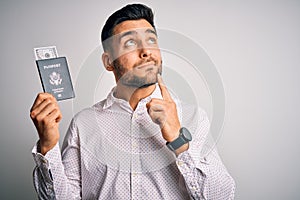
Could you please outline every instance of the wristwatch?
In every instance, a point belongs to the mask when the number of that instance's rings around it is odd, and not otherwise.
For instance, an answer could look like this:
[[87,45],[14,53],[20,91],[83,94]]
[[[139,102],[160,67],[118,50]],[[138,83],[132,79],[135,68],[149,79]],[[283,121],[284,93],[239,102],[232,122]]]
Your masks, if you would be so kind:
[[184,127],[183,127],[178,131],[180,132],[179,137],[171,142],[167,142],[166,144],[169,149],[173,151],[177,150],[179,148],[185,144],[192,140],[192,136],[188,129]]

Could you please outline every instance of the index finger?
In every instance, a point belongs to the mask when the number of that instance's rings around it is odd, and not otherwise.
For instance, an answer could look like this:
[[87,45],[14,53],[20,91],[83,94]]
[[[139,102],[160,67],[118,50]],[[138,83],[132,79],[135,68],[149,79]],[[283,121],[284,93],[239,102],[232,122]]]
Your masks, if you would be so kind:
[[41,103],[46,99],[54,96],[50,95],[52,94],[46,93],[39,93],[36,98],[31,109],[31,111],[33,110]]
[[159,85],[163,99],[169,101],[173,101],[173,99],[172,99],[170,94],[168,90],[167,89],[166,85],[164,83],[160,74],[157,74],[158,85]]

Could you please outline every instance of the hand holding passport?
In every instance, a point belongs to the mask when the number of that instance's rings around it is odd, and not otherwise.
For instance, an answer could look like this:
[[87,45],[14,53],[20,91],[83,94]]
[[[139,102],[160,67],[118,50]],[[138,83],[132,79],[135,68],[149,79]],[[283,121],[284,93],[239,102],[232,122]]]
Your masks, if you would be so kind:
[[44,92],[52,94],[58,101],[73,98],[75,97],[74,91],[69,71],[66,57],[58,57],[57,51],[55,46],[50,46],[52,47],[47,47],[35,48],[34,51],[37,65]]

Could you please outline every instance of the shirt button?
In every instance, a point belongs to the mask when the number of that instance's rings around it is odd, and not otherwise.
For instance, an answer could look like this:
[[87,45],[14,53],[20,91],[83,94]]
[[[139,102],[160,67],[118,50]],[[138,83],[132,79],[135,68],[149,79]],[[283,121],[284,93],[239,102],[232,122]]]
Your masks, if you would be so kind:
[[136,142],[133,142],[132,145],[133,148],[136,148],[138,146]]
[[134,113],[132,118],[135,120],[137,118],[137,114],[135,113]]
[[42,163],[46,164],[47,162],[47,160],[43,159],[42,158]]
[[196,186],[192,186],[192,190],[195,191],[197,190],[197,187]]
[[178,161],[178,165],[181,166],[185,165],[184,164],[182,161]]
[[132,174],[133,177],[136,177],[137,175],[136,171],[135,173],[134,171]]

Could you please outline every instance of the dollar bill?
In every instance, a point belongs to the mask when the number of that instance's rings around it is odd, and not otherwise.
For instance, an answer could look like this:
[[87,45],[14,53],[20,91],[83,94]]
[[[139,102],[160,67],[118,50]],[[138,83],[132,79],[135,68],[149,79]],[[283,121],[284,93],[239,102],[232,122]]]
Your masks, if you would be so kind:
[[58,56],[58,55],[57,51],[56,46],[51,46],[47,47],[44,47],[34,48],[35,59],[38,60],[42,60],[46,59],[57,58]]

